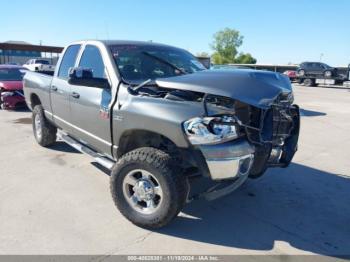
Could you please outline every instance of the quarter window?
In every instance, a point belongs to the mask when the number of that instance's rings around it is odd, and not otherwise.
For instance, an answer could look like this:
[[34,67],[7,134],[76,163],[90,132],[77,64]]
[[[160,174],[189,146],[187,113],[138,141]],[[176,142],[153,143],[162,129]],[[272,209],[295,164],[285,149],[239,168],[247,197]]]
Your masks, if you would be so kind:
[[105,68],[101,54],[99,50],[96,46],[88,45],[87,44],[84,51],[80,61],[79,66],[83,68],[87,68],[92,70],[93,76],[95,78],[106,78],[105,73]]
[[59,78],[68,79],[68,74],[69,68],[74,67],[77,56],[80,49],[80,45],[70,45],[66,50],[62,59],[59,70],[58,75]]

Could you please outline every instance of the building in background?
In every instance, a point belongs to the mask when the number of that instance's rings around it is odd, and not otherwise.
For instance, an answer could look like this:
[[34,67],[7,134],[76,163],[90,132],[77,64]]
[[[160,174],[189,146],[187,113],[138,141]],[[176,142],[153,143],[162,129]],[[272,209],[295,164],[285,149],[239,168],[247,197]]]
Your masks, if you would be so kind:
[[51,62],[51,64],[56,65],[59,55],[63,49],[62,47],[58,47],[38,45],[33,45],[29,43],[22,41],[7,41],[0,44],[0,64],[17,64],[21,65],[25,63],[29,60],[35,58],[43,58]]

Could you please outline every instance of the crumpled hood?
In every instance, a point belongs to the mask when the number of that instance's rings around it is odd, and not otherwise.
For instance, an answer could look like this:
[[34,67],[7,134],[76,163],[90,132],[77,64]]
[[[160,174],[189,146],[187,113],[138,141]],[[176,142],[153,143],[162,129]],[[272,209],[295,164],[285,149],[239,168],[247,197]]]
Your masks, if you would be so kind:
[[264,71],[242,69],[232,70],[233,71],[221,70],[207,70],[185,75],[167,78],[157,79],[156,82],[161,87],[174,89],[185,90],[229,97],[260,108],[268,108],[278,96],[283,93],[288,93],[292,92],[292,87],[289,78],[281,74],[272,72]]
[[23,89],[23,85],[22,81],[0,81],[0,87],[1,89],[5,89],[7,91],[21,90]]

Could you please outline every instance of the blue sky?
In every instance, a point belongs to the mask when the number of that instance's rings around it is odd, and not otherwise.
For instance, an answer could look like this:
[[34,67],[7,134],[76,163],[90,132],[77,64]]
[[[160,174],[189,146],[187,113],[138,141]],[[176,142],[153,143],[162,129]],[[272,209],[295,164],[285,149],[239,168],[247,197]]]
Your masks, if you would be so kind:
[[72,41],[84,39],[110,39],[151,40],[181,47],[195,53],[203,51],[212,52],[209,45],[215,32],[226,27],[238,29],[244,37],[244,42],[239,51],[249,52],[258,59],[258,63],[278,63],[285,64],[289,62],[298,63],[305,60],[319,60],[322,52],[323,61],[335,66],[346,65],[350,62],[350,0],[344,0],[241,0],[220,0],[216,1],[196,0],[178,0],[174,1],[158,0],[122,0],[92,0],[88,1],[66,0],[54,1],[34,0],[28,1],[13,0],[1,2],[0,29],[0,42],[10,40],[21,40],[36,44],[41,40],[43,44],[52,45],[65,45]]

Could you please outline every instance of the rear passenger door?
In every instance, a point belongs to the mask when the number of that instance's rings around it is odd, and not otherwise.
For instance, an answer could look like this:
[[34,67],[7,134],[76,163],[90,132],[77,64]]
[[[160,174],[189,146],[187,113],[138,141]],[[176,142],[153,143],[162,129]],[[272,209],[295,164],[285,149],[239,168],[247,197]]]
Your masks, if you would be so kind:
[[[111,99],[111,89],[86,86],[71,85],[71,94],[75,94],[71,98],[70,107],[71,105],[71,111],[72,123],[74,127],[73,134],[74,137],[78,138],[91,147],[100,152],[111,154],[111,136],[110,129],[109,106]],[[87,69],[92,69],[93,77],[107,79],[106,69],[99,47],[92,45],[86,45],[79,62],[78,66]]]
[[320,63],[312,63],[312,74],[318,75],[322,74],[323,70]]
[[70,45],[66,50],[60,63],[59,68],[57,72],[52,81],[50,93],[51,102],[51,106],[54,120],[57,125],[63,129],[68,133],[72,133],[71,118],[70,105],[69,103],[71,90],[70,89],[70,85],[68,84],[69,70],[70,68],[75,66],[76,60],[81,47],[81,45]]

